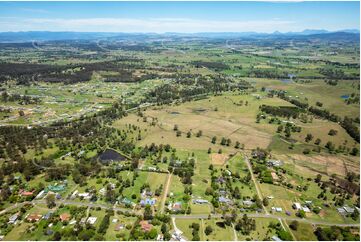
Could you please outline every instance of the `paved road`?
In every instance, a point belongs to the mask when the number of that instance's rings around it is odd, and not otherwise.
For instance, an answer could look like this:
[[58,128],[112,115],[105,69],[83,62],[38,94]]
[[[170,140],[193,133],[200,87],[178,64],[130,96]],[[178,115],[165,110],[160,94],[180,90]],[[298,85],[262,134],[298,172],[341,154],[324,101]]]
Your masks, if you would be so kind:
[[[342,227],[360,227],[359,223],[355,224],[339,223],[335,223],[331,222],[314,220],[310,219],[306,219],[290,217],[286,217],[272,214],[256,213],[251,213],[247,214],[248,217],[257,218],[266,218],[281,219],[291,221],[295,220],[301,222],[317,225],[339,226]],[[198,215],[173,215],[170,217],[177,219],[207,219],[209,215],[210,214],[200,214]],[[222,218],[223,214],[214,214],[210,216],[213,218]],[[243,216],[242,212],[239,216]]]

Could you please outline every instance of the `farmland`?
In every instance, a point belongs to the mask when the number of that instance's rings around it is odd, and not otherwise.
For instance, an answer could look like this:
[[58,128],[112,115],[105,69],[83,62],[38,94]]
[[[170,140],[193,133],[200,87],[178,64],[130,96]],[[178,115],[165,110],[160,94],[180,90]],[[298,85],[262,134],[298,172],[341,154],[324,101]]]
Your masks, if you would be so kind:
[[[32,45],[0,43],[0,91],[0,164],[2,168],[0,172],[0,235],[5,240],[180,240],[275,240],[318,240],[337,230],[347,239],[359,239],[360,166],[359,153],[359,55],[354,50],[359,50],[358,41],[348,41],[341,32],[339,39],[326,35],[324,42],[313,36],[293,37],[293,45],[283,39],[270,38],[242,39],[176,37],[172,36],[126,36],[132,44],[108,40],[97,41],[93,40],[45,42],[36,48]],[[335,54],[329,54],[333,49],[328,42],[344,46]]]

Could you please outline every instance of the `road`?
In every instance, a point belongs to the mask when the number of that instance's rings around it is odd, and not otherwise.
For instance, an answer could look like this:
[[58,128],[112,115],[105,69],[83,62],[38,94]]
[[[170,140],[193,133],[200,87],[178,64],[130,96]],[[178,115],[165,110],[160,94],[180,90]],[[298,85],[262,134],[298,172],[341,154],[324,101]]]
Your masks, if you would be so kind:
[[164,188],[163,196],[162,199],[160,209],[160,213],[162,214],[164,213],[164,209],[167,196],[171,180],[172,174],[173,173],[168,173],[166,184]]
[[259,187],[258,186],[257,180],[255,179],[254,174],[252,169],[252,165],[251,165],[249,160],[247,156],[248,155],[243,154],[244,158],[251,175],[251,178],[255,186],[258,196],[261,200],[262,201],[262,205],[263,209],[268,216],[269,213],[266,208],[263,204],[263,196],[261,192]]
[[[301,222],[316,225],[338,226],[343,227],[360,227],[359,223],[355,224],[337,223],[308,219],[289,217],[281,216],[272,214],[256,213],[247,213],[247,216],[253,218],[267,218],[280,219],[288,221],[293,221],[295,220]],[[208,219],[209,214],[200,214],[196,215],[173,215],[170,217],[177,219]],[[212,218],[222,218],[223,214],[212,214]],[[243,213],[242,213],[238,215],[243,217],[244,213]]]

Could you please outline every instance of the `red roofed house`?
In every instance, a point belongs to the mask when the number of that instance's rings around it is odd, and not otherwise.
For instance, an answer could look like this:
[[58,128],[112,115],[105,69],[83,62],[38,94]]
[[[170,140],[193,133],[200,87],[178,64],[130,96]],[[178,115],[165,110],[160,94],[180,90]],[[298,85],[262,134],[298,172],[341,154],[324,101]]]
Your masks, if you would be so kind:
[[69,221],[71,216],[71,215],[67,213],[64,213],[60,215],[60,219],[62,222],[67,221]]
[[151,223],[150,225],[148,221],[144,220],[143,220],[139,222],[140,225],[142,230],[145,232],[149,232],[152,228],[152,226]]
[[27,221],[30,222],[38,222],[42,217],[42,215],[38,214],[31,214],[27,216]]
[[20,190],[20,194],[23,196],[32,196],[34,192],[35,191],[28,192],[30,191]]

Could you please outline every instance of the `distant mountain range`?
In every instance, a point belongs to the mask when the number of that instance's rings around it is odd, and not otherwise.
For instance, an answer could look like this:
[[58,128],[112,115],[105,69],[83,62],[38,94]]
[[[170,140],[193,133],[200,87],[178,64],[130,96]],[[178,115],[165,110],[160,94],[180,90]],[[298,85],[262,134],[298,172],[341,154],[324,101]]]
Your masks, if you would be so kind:
[[345,37],[357,40],[360,36],[360,31],[357,29],[349,29],[337,31],[317,30],[307,29],[301,32],[290,32],[282,33],[277,31],[272,33],[244,32],[214,32],[192,33],[172,33],[170,32],[161,34],[155,33],[123,33],[87,32],[62,32],[40,31],[16,32],[0,32],[0,42],[10,42],[14,43],[19,42],[46,41],[73,40],[90,40],[123,39],[142,40],[152,38],[175,37],[189,37],[212,38],[219,38],[223,39],[228,38],[294,38],[310,37],[327,38],[335,38]]

